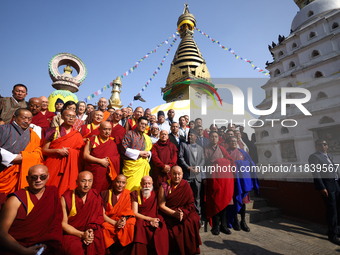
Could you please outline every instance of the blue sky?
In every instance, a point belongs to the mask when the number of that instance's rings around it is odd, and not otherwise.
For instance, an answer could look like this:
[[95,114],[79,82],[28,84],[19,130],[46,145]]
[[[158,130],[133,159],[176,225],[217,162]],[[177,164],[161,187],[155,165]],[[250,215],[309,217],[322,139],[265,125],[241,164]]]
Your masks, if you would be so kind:
[[[86,65],[88,74],[76,95],[81,100],[103,87],[129,69],[147,53],[155,49],[157,45],[176,32],[177,19],[182,14],[185,1],[174,0],[170,1],[107,1],[70,0],[66,1],[2,1],[0,11],[0,32],[1,36],[0,49],[0,95],[10,96],[13,85],[19,83],[27,85],[29,89],[28,98],[35,96],[49,96],[55,89],[51,87],[52,82],[48,73],[48,62],[55,54],[63,52],[71,53],[79,57]],[[255,65],[265,69],[265,62],[273,60],[266,46],[277,39],[279,34],[288,36],[292,20],[299,9],[293,1],[253,0],[232,1],[228,0],[210,1],[197,0],[188,2],[190,12],[195,15],[198,28],[225,46],[234,50],[236,54],[253,61]],[[262,78],[267,77],[253,70],[248,63],[237,59],[230,53],[222,49],[195,30],[194,38],[207,64],[212,78]],[[122,80],[123,87],[121,97],[123,103],[126,107],[151,76],[162,60],[169,45],[164,45],[140,63],[134,72]],[[160,87],[164,87],[172,59],[179,44],[178,40],[167,57],[163,66],[142,95],[147,103],[134,103],[134,107],[138,105],[151,108],[163,103]],[[259,95],[254,102],[260,103],[264,98],[264,91],[258,86],[253,91]],[[107,89],[102,95],[108,99],[111,94]],[[89,102],[98,102],[99,96]]]

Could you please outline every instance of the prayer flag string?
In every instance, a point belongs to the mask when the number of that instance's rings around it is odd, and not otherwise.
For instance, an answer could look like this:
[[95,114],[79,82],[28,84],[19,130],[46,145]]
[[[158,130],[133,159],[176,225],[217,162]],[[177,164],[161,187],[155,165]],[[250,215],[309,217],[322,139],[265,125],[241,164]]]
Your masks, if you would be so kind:
[[227,50],[234,55],[236,59],[239,59],[244,61],[250,64],[254,70],[259,70],[259,72],[264,74],[265,75],[269,75],[269,72],[266,71],[258,67],[253,64],[253,61],[243,58],[236,54],[233,49],[224,46],[218,41],[213,39],[207,34],[203,32],[199,29],[196,27],[194,28],[200,33],[205,36],[209,39],[214,43],[218,44],[223,50]]

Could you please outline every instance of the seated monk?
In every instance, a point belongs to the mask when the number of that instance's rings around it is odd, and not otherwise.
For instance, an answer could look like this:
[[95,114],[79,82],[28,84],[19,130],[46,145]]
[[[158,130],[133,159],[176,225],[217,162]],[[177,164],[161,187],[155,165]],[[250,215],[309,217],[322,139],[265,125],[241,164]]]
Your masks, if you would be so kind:
[[105,249],[102,228],[102,223],[104,223],[103,212],[103,203],[99,191],[91,189],[93,181],[93,176],[91,172],[87,171],[84,171],[79,173],[77,181],[77,189],[66,191],[61,198],[61,203],[63,211],[63,216],[62,227],[64,232],[63,239],[63,248],[66,255],[82,254],[90,255],[105,254]]
[[131,192],[132,209],[136,216],[135,235],[134,242],[131,254],[141,255],[145,254],[145,255],[153,253],[160,255],[167,255],[169,251],[169,247],[168,232],[163,217],[158,214],[157,196],[153,188],[153,182],[151,176],[144,176],[141,181],[141,189]]
[[26,176],[30,167],[37,164],[43,164],[44,161],[41,150],[41,141],[37,134],[29,128],[32,118],[32,114],[28,109],[20,108],[15,111],[13,123],[10,124],[0,125],[0,189],[0,193],[4,193],[8,194],[27,186]]
[[171,168],[177,164],[177,155],[178,151],[174,143],[170,142],[169,137],[167,130],[162,130],[160,133],[160,137],[158,141],[153,145],[152,150],[152,174],[155,181],[154,187],[156,192],[158,192],[159,186],[164,182],[170,179],[170,172]]
[[196,211],[193,193],[190,186],[186,180],[183,180],[183,172],[182,168],[178,166],[174,166],[171,170],[171,179],[165,182],[163,182],[159,190],[158,197],[158,203],[161,210],[167,226],[169,235],[169,243],[170,251],[176,251],[183,255],[198,254],[200,253],[199,245],[202,245],[199,233],[200,223],[200,218]]
[[122,117],[122,112],[121,110],[117,110],[114,113],[113,112],[111,124],[112,122],[112,128],[111,137],[113,137],[118,149],[120,150],[121,143],[124,136],[126,132],[125,128],[120,125],[119,123]]
[[[101,111],[95,111],[94,113],[94,117],[92,123],[86,125],[82,125],[80,131],[83,138],[99,135],[99,131],[98,129],[100,125],[101,121],[102,123],[104,118],[104,113]],[[85,142],[85,139],[84,140]]]
[[28,186],[9,195],[0,213],[0,250],[2,255],[13,254],[36,254],[40,250],[46,251],[42,254],[60,254],[61,250],[62,232],[61,224],[62,218],[62,211],[57,188],[53,186],[45,186],[49,177],[48,168],[43,165],[35,165],[29,169],[27,178]]
[[84,169],[89,171],[93,174],[94,178],[92,188],[97,190],[99,192],[109,189],[113,180],[114,180],[119,173],[120,167],[120,156],[118,152],[117,147],[112,137],[110,137],[111,133],[111,124],[106,121],[100,124],[99,131],[99,135],[88,138],[85,147],[84,152],[84,156],[85,164]]
[[80,151],[84,144],[83,138],[79,132],[73,129],[73,125],[77,114],[71,110],[63,110],[62,114],[63,124],[60,126],[47,129],[45,140],[42,151],[43,151],[43,155],[47,156],[45,165],[50,169],[50,178],[47,184],[58,187],[60,196],[67,190],[70,189],[72,190],[76,188],[76,181],[81,162],[80,159]]
[[131,204],[130,191],[125,189],[127,181],[126,177],[120,173],[113,182],[113,188],[109,190],[103,191],[101,193],[103,199],[104,211],[104,216],[103,231],[105,246],[112,254],[130,254],[131,250],[131,244],[133,240],[134,236],[134,227],[136,222],[135,215],[131,208]]

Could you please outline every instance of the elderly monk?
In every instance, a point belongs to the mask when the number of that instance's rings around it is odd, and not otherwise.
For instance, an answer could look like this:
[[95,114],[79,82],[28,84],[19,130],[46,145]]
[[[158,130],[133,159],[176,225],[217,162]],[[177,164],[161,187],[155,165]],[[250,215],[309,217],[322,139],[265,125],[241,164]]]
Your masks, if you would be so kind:
[[103,203],[100,194],[97,190],[91,189],[93,181],[93,176],[91,172],[87,171],[84,171],[79,173],[77,180],[77,189],[66,191],[61,198],[61,203],[63,211],[63,215],[62,228],[64,232],[63,239],[63,247],[65,254],[69,255],[80,254],[88,255],[105,254],[105,248],[102,230],[102,224],[104,223],[103,212]]
[[44,254],[60,254],[61,249],[62,233],[61,223],[62,219],[62,211],[57,188],[53,186],[45,186],[49,177],[48,168],[43,165],[35,165],[29,169],[27,178],[28,186],[9,195],[7,200],[2,209],[0,215],[0,248],[1,254],[36,254],[40,250],[45,250]]
[[155,181],[154,186],[155,191],[158,192],[159,186],[164,182],[168,180],[171,176],[170,172],[172,167],[177,164],[177,157],[178,151],[175,144],[170,142],[168,133],[165,129],[160,132],[160,139],[153,145],[152,150],[152,174]]
[[21,84],[15,84],[13,88],[11,97],[6,97],[0,98],[0,125],[7,124],[9,124],[12,119],[13,116],[15,111],[20,108],[26,108],[27,106],[26,101],[25,103],[25,98],[27,95],[27,88],[25,85]]
[[115,179],[120,170],[120,156],[118,152],[117,147],[112,137],[110,137],[112,128],[110,122],[105,121],[100,124],[99,131],[99,135],[88,138],[85,146],[84,153],[85,166],[84,169],[89,171],[93,174],[94,178],[93,184],[92,188],[96,189],[100,192],[109,189],[113,180]]
[[[236,231],[243,230],[249,232],[250,230],[245,221],[245,204],[250,202],[250,197],[249,192],[254,188],[255,193],[258,194],[259,187],[258,178],[257,180],[256,172],[252,172],[251,169],[255,164],[250,157],[248,153],[241,149],[237,149],[238,139],[234,136],[230,136],[227,141],[229,146],[227,151],[235,162],[237,169],[234,185],[233,205],[227,206],[227,217],[228,223],[230,227],[232,226]],[[241,224],[239,221],[237,216],[238,212],[241,216]]]
[[[210,177],[203,181],[206,186],[206,214],[207,218],[212,218],[212,222],[213,226],[211,231],[213,235],[219,235],[220,231],[226,234],[231,234],[231,232],[228,228],[227,223],[226,208],[228,205],[233,203],[232,200],[234,188],[234,182],[232,169],[235,165],[233,160],[228,153],[225,148],[219,145],[219,135],[215,130],[209,133],[210,139],[210,144],[204,148],[205,158],[207,177]],[[218,169],[225,169],[225,171],[218,171]],[[221,220],[221,226],[218,224]],[[208,170],[210,167],[211,171]]]
[[76,188],[76,181],[81,163],[80,150],[85,144],[81,135],[79,132],[73,129],[73,125],[76,118],[76,112],[72,110],[64,110],[61,115],[64,122],[61,126],[47,129],[45,140],[42,151],[45,156],[47,156],[46,165],[50,171],[50,179],[48,183],[50,185],[55,185],[59,190],[61,196],[66,190],[70,189],[72,190]]
[[[111,116],[110,112],[107,111],[107,108],[108,102],[106,98],[103,97],[99,99],[98,104],[98,110],[102,112],[104,115],[103,121],[109,120],[110,114]],[[91,124],[93,120],[95,113],[94,111],[91,111],[88,115],[86,122],[86,124]]]
[[111,254],[130,254],[131,246],[134,236],[134,227],[136,222],[135,215],[131,208],[131,204],[130,191],[125,188],[127,183],[127,179],[124,175],[120,174],[116,178],[113,183],[113,187],[112,189],[101,192],[101,195],[103,199],[104,211],[104,217],[103,230],[105,245],[106,249],[110,250]]
[[[132,118],[127,120],[125,127],[126,131],[133,130],[137,127],[138,121],[139,118],[143,116],[144,112],[143,108],[141,107],[137,107],[133,113],[133,114]],[[149,120],[146,117],[147,121]]]
[[183,180],[183,172],[182,168],[178,166],[174,166],[171,170],[171,179],[162,183],[158,195],[158,203],[161,210],[167,226],[169,235],[169,241],[170,251],[176,251],[183,255],[197,254],[200,253],[199,245],[202,245],[199,233],[200,223],[200,218],[196,212],[193,193],[187,181]]
[[151,155],[150,151],[152,147],[152,143],[150,138],[145,133],[146,126],[148,125],[147,119],[144,117],[140,117],[138,120],[138,124],[136,129],[127,132],[122,140],[124,165],[122,170],[123,174],[127,177],[127,183],[126,188],[131,191],[137,190],[140,184],[141,178],[146,175],[149,175],[150,167],[149,162]]
[[26,178],[29,168],[34,165],[43,163],[44,162],[41,150],[41,141],[37,134],[29,128],[32,118],[32,114],[29,110],[22,108],[15,110],[14,121],[10,124],[0,125],[0,158],[1,162],[0,167],[0,193],[4,193],[8,194],[16,190],[21,189],[27,186]]
[[135,255],[143,254],[147,255],[153,252],[159,255],[167,255],[169,251],[168,233],[163,217],[158,214],[157,194],[153,190],[153,182],[151,176],[144,176],[141,181],[141,185],[139,190],[134,191],[131,193],[132,205],[132,209],[135,214],[137,220],[135,227],[135,235],[134,242],[131,254],[137,254]]
[[82,124],[80,132],[84,139],[85,138],[93,136],[97,136],[99,133],[99,129],[98,129],[100,125],[104,120],[104,114],[102,111],[96,110],[98,111],[94,111],[94,115],[93,118],[92,123],[85,125],[83,125]]
[[120,149],[121,143],[122,140],[126,132],[125,128],[119,124],[122,118],[122,112],[121,110],[117,110],[113,113],[112,117],[113,117],[111,122],[112,128],[111,137],[113,137],[118,149]]

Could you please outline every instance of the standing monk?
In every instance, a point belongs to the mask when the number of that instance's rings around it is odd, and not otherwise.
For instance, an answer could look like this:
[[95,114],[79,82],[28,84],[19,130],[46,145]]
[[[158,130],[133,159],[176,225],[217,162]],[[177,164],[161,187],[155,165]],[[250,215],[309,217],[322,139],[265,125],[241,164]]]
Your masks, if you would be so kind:
[[202,245],[199,233],[200,223],[200,218],[196,211],[193,193],[187,181],[183,180],[183,173],[182,168],[178,166],[174,166],[171,171],[171,179],[165,182],[163,182],[158,194],[158,203],[161,211],[162,211],[168,230],[170,251],[179,251],[181,255],[199,254],[200,252],[199,245]]
[[112,128],[111,137],[113,137],[118,149],[120,149],[121,143],[122,140],[126,132],[125,128],[119,124],[120,121],[122,117],[122,112],[121,110],[117,110],[113,113],[112,124]]
[[48,168],[43,165],[35,165],[29,169],[27,178],[28,187],[22,189],[10,194],[1,211],[0,216],[0,250],[2,255],[17,254],[36,254],[41,249],[45,251],[44,254],[60,254],[62,235],[61,220],[62,222],[62,211],[57,188],[53,186],[45,186],[49,177]]
[[0,167],[0,193],[4,193],[8,194],[16,190],[21,189],[27,186],[26,178],[29,168],[34,165],[43,163],[43,158],[41,150],[41,141],[37,134],[33,130],[29,128],[32,118],[32,114],[28,109],[20,108],[15,111],[14,120],[11,124],[1,125],[0,128],[0,158],[1,162]]
[[55,185],[59,190],[59,194],[62,195],[67,189],[76,189],[76,181],[78,174],[78,170],[80,167],[80,151],[84,144],[83,138],[79,132],[73,129],[73,125],[75,121],[76,117],[75,111],[69,110],[64,110],[61,115],[64,122],[61,126],[47,129],[45,142],[43,146],[43,154],[47,156],[46,165],[50,170],[50,179],[48,183],[50,185]]
[[148,124],[146,117],[140,117],[138,120],[138,124],[136,129],[127,132],[124,137],[122,141],[123,150],[124,156],[124,165],[122,170],[123,174],[127,177],[127,184],[126,188],[131,191],[138,189],[142,176],[149,175],[150,167],[149,162],[151,155],[150,151],[152,147],[152,143],[150,138],[145,133],[145,129]]
[[159,255],[167,255],[169,251],[168,231],[164,221],[163,217],[158,214],[157,194],[153,190],[153,182],[151,176],[144,176],[141,181],[141,185],[139,190],[134,191],[131,193],[132,203],[132,209],[136,216],[135,235],[133,247],[132,254],[139,255],[139,254],[144,255],[150,254],[153,252]]
[[104,216],[103,231],[105,244],[105,248],[110,250],[111,254],[130,254],[131,248],[131,244],[133,240],[134,236],[134,228],[136,221],[134,213],[131,208],[131,204],[130,191],[125,188],[127,183],[127,179],[124,175],[120,174],[116,178],[113,183],[113,188],[102,192],[101,193],[103,199],[104,211]]
[[26,101],[25,103],[25,98],[27,95],[27,88],[25,85],[21,84],[15,84],[13,88],[11,97],[8,97],[0,98],[0,125],[7,124],[9,124],[13,116],[15,111],[20,108],[26,108],[27,106]]
[[99,131],[99,135],[88,138],[85,147],[84,151],[85,169],[89,171],[93,174],[94,178],[92,188],[96,189],[100,192],[106,190],[111,186],[112,180],[114,180],[119,173],[120,169],[120,156],[118,152],[117,147],[112,137],[110,137],[111,133],[111,124],[106,121],[100,124]]
[[99,127],[101,122],[103,122],[104,118],[104,114],[103,112],[98,110],[99,111],[94,111],[94,113],[92,123],[85,125],[83,125],[82,124],[80,132],[84,139],[85,138],[98,135],[99,133]]
[[160,133],[160,139],[153,146],[152,150],[152,154],[153,178],[155,181],[154,187],[156,192],[158,192],[159,186],[164,182],[171,178],[171,168],[177,164],[177,157],[178,151],[175,145],[170,142],[167,130],[162,130]]
[[63,216],[62,227],[65,234],[63,236],[63,248],[66,255],[82,254],[85,255],[96,255],[105,254],[105,249],[102,228],[102,224],[104,223],[103,212],[103,203],[99,192],[95,190],[91,189],[93,181],[93,176],[91,172],[87,171],[84,171],[79,173],[77,181],[77,189],[66,191],[61,198],[61,203],[63,211]]

